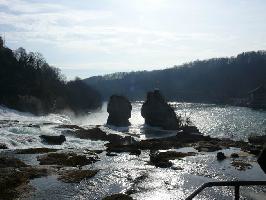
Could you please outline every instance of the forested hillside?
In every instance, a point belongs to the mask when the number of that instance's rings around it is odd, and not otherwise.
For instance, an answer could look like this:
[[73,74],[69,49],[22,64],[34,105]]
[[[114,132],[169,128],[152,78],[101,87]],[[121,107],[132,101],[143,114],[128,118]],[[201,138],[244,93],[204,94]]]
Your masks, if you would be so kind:
[[120,94],[128,96],[131,100],[140,100],[145,98],[146,92],[155,88],[159,88],[164,95],[170,100],[184,101],[201,102],[226,103],[235,98],[241,98],[246,96],[249,91],[263,84],[266,84],[266,51],[259,51],[255,52],[247,52],[239,54],[235,57],[225,58],[216,58],[199,61],[199,60],[170,68],[162,70],[148,71],[142,71],[126,73],[116,73],[103,76],[98,76],[85,79],[85,82],[93,86],[106,98],[113,94]]
[[83,112],[99,107],[101,104],[100,94],[82,81],[78,80],[67,82],[64,77],[60,72],[58,68],[54,68],[47,63],[40,53],[27,53],[25,49],[21,48],[17,50],[13,51],[0,45],[0,105],[7,106],[18,110],[31,112],[37,114],[42,114],[52,112],[56,112],[65,109],[70,109],[76,113]]

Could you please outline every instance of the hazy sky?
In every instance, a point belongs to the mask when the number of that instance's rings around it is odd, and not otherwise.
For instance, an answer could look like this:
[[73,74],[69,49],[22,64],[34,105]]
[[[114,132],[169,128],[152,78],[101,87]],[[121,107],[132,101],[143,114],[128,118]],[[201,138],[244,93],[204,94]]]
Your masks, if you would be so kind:
[[78,76],[84,78],[94,75],[122,71],[150,70],[169,67],[198,59],[225,56],[231,56],[244,51],[259,50],[266,49],[266,0],[55,0],[0,0],[0,34],[5,34],[7,47],[15,49],[21,46],[30,51],[41,52],[49,63],[60,68],[69,79]]

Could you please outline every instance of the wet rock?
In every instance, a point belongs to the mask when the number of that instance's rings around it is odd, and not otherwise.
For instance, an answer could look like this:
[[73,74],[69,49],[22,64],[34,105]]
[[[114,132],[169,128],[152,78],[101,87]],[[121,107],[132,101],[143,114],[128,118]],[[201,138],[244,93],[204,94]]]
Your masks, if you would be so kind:
[[266,144],[266,135],[262,135],[264,136],[252,136],[248,138],[248,141],[253,144],[259,145],[263,145]]
[[218,152],[216,157],[217,157],[218,162],[219,161],[223,161],[222,160],[226,159],[226,157],[224,153],[222,152]]
[[176,170],[183,170],[183,168],[179,166],[172,166],[171,169]]
[[195,147],[195,149],[199,151],[200,152],[212,152],[217,151],[222,149],[221,146],[220,147],[218,143],[214,143],[210,141],[201,141],[200,143],[199,141]]
[[30,125],[26,125],[26,127],[39,128],[40,128],[40,125],[36,124],[28,124]]
[[101,130],[100,128],[96,127],[95,128],[87,129],[79,129],[75,131],[69,131],[68,134],[70,134],[81,139],[85,139],[96,140],[108,141],[108,137],[106,133]]
[[79,130],[83,130],[83,128],[77,125],[63,124],[56,127],[57,128],[69,129],[73,129],[76,130],[74,129]]
[[96,154],[100,154],[105,150],[89,150],[89,151],[94,153]]
[[205,136],[200,134],[186,133],[182,132],[178,132],[176,136],[172,136],[168,137],[151,139],[136,141],[129,145],[125,145],[115,142],[111,142],[104,145],[107,146],[107,150],[111,152],[128,152],[133,151],[138,149],[141,150],[167,150],[173,148],[189,147],[193,147],[199,151],[208,152],[212,152],[227,148],[233,147],[240,148],[244,151],[248,152],[250,146],[247,142],[239,141],[235,141],[228,139],[211,138],[210,136]]
[[143,191],[142,189],[144,188],[140,187],[139,188],[139,184],[143,183],[148,177],[148,172],[146,171],[142,171],[138,177],[134,178],[131,176],[127,177],[127,180],[131,181],[132,183],[130,187],[125,193],[128,195],[134,194],[139,192]]
[[199,129],[195,126],[191,126],[187,125],[187,126],[182,127],[183,132],[186,133],[200,133]]
[[159,90],[156,90],[152,92],[148,92],[147,97],[147,98],[141,109],[141,114],[144,119],[145,119],[145,123],[151,126],[161,127],[162,128],[168,130],[177,130],[181,128],[181,123],[180,119],[178,119],[175,113],[173,108],[165,101],[164,97],[160,94]]
[[232,153],[230,157],[233,158],[239,158],[239,155],[236,153]]
[[19,190],[19,187],[28,183],[30,179],[38,178],[39,177],[46,176],[47,174],[47,170],[42,168],[32,167],[27,165],[23,162],[15,158],[1,157],[0,160],[0,199],[5,199],[5,200],[17,198],[21,193],[25,193],[24,189],[23,191]]
[[19,187],[26,184],[30,181],[30,179],[38,178],[43,176],[47,176],[47,170],[45,169],[40,169],[31,167],[28,167],[24,168],[1,168],[0,171],[0,199],[8,200],[9,199],[13,199],[17,198],[20,194],[26,192],[23,190],[19,190],[18,187]]
[[7,145],[3,143],[0,143],[0,149],[8,149]]
[[266,172],[266,148],[264,148],[261,152],[259,156],[257,162],[258,160],[258,163],[263,171],[264,171],[265,174]]
[[58,179],[64,182],[69,183],[78,183],[85,179],[91,178],[95,176],[97,174],[98,170],[70,170],[62,172]]
[[79,155],[75,153],[70,152],[66,153],[63,152],[59,153],[49,153],[38,157],[37,159],[40,163],[40,165],[53,165],[72,166],[82,166],[94,163],[94,162],[98,161],[98,157],[95,155],[89,156],[91,157],[87,157],[84,155]]
[[133,198],[126,194],[115,194],[108,196],[102,199],[105,200],[133,200]]
[[41,135],[40,138],[45,142],[50,145],[60,145],[66,141],[66,139],[64,135],[56,136],[45,135]]
[[139,149],[135,149],[135,150],[130,152],[130,155],[134,155],[139,156],[141,154],[141,150]]
[[21,186],[19,185],[26,184],[28,180],[28,178],[23,174],[24,173],[13,168],[6,168],[4,169],[0,169],[0,199],[5,199],[9,200],[10,199],[14,199],[18,197],[18,191],[16,191],[16,187]]
[[82,129],[74,131],[69,131],[68,134],[83,139],[97,140],[108,141],[112,143],[124,145],[127,144],[131,144],[136,142],[134,138],[130,136],[123,137],[123,136],[116,134],[108,134],[103,131],[98,127],[94,127],[96,128],[88,129]]
[[131,154],[129,155],[135,155],[139,156],[141,154],[141,150],[139,149],[135,146],[127,145],[123,145],[109,144],[107,149],[107,152],[113,152],[117,153],[128,152]]
[[17,168],[20,167],[26,167],[29,165],[27,165],[23,162],[16,158],[8,157],[0,157],[0,168],[13,167]]
[[113,153],[108,151],[107,153],[106,151],[106,156],[111,156],[109,157],[117,156],[117,154]]
[[244,149],[245,151],[249,153],[257,156],[261,153],[262,149],[263,149],[261,145],[250,145]]
[[239,160],[231,162],[232,167],[233,166],[238,170],[243,171],[247,169],[251,169],[252,167],[252,165],[241,160]]
[[131,112],[132,108],[131,104],[127,98],[123,96],[116,95],[112,95],[109,100],[107,108],[107,111],[109,114],[107,121],[107,124],[121,127],[130,125],[129,119],[131,116]]
[[16,150],[16,153],[19,154],[41,154],[45,153],[54,152],[58,151],[59,149],[42,148],[30,148],[28,149],[22,149]]
[[171,164],[170,160],[179,159],[183,158],[187,156],[193,156],[197,154],[193,152],[186,152],[188,153],[172,151],[161,152],[155,151],[150,153],[150,164],[154,165],[154,166],[163,168],[167,168],[172,166],[172,162]]

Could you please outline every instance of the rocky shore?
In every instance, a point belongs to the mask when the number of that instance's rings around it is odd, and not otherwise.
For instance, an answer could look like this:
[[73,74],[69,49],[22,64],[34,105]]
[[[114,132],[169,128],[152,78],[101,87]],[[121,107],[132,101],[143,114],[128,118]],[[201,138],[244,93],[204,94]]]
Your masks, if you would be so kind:
[[[229,159],[231,166],[238,170],[248,170],[252,168],[253,163],[248,161],[247,157],[252,157],[256,158],[263,148],[263,142],[257,142],[263,140],[265,137],[257,138],[250,138],[249,142],[240,141],[236,141],[229,139],[214,138],[201,134],[195,127],[188,128],[177,132],[175,136],[154,139],[138,140],[131,136],[124,136],[105,132],[98,126],[91,128],[86,128],[75,125],[54,125],[55,128],[62,131],[63,136],[56,138],[52,138],[52,142],[58,144],[62,144],[61,141],[65,142],[67,136],[89,140],[105,141],[106,148],[98,150],[80,149],[61,149],[49,148],[49,144],[46,148],[36,148],[9,150],[5,144],[1,144],[2,149],[0,152],[0,199],[26,199],[34,193],[34,189],[28,184],[34,179],[42,177],[53,176],[59,181],[66,184],[72,183],[77,184],[84,180],[94,178],[102,169],[93,166],[94,164],[109,157],[118,157],[121,153],[131,155],[134,159],[138,159],[143,153],[149,155],[145,162],[148,166],[159,168],[168,168],[172,170],[183,170],[183,167],[174,165],[175,160],[181,160],[187,157],[196,157],[200,155],[207,155],[214,152],[217,156],[217,163],[222,162]],[[137,192],[136,188],[142,178],[132,180],[131,187],[126,191],[120,194],[107,195],[104,199],[132,199],[132,195]],[[219,152],[231,148],[238,148],[241,153],[236,153],[229,155],[225,155]],[[23,155],[24,160],[35,160],[37,164],[29,164],[20,159],[19,155]],[[194,150],[192,151],[181,152],[175,151],[182,148],[189,148]],[[43,138],[51,138],[43,136]],[[55,140],[58,139],[59,143]]]

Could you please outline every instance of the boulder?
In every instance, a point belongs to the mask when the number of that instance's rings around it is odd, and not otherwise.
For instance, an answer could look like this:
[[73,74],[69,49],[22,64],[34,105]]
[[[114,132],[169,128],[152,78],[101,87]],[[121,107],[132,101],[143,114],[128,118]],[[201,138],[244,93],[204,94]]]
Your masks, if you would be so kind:
[[40,138],[45,142],[48,144],[53,145],[61,145],[64,141],[65,143],[66,139],[64,135],[56,136],[45,135],[41,135]]
[[239,158],[239,154],[235,153],[232,153],[231,156],[231,158]]
[[266,172],[266,148],[264,148],[260,154],[257,161],[258,161],[258,163],[263,171],[264,171],[265,174]]
[[131,104],[127,98],[123,96],[116,95],[112,95],[109,100],[107,108],[107,111],[109,114],[107,121],[107,124],[121,127],[130,125],[129,119],[131,116],[131,112],[132,108]]
[[150,164],[156,166],[156,167],[165,168],[171,167],[173,165],[171,161],[170,163],[170,160],[180,159],[185,157],[188,156],[194,156],[197,154],[194,152],[183,152],[169,151],[163,152],[155,151],[151,151],[150,156]]
[[98,156],[94,155],[88,157],[85,155],[79,155],[75,153],[71,152],[61,152],[57,153],[50,153],[37,157],[37,159],[40,163],[40,165],[53,165],[70,166],[74,166],[72,167],[78,166],[82,166],[91,164],[97,161],[98,161]]
[[217,155],[217,160],[221,161],[225,159],[226,159],[226,157],[224,153],[222,152],[218,152]]
[[143,118],[144,118],[147,125],[160,127],[166,130],[178,130],[181,128],[181,124],[176,115],[173,108],[166,102],[164,98],[159,91],[160,90],[156,90],[152,92],[148,92],[147,97],[147,98],[141,109],[141,114]]
[[73,170],[69,170],[62,172],[58,179],[66,183],[80,183],[82,180],[94,177],[97,174],[98,170],[80,170],[75,169]]

